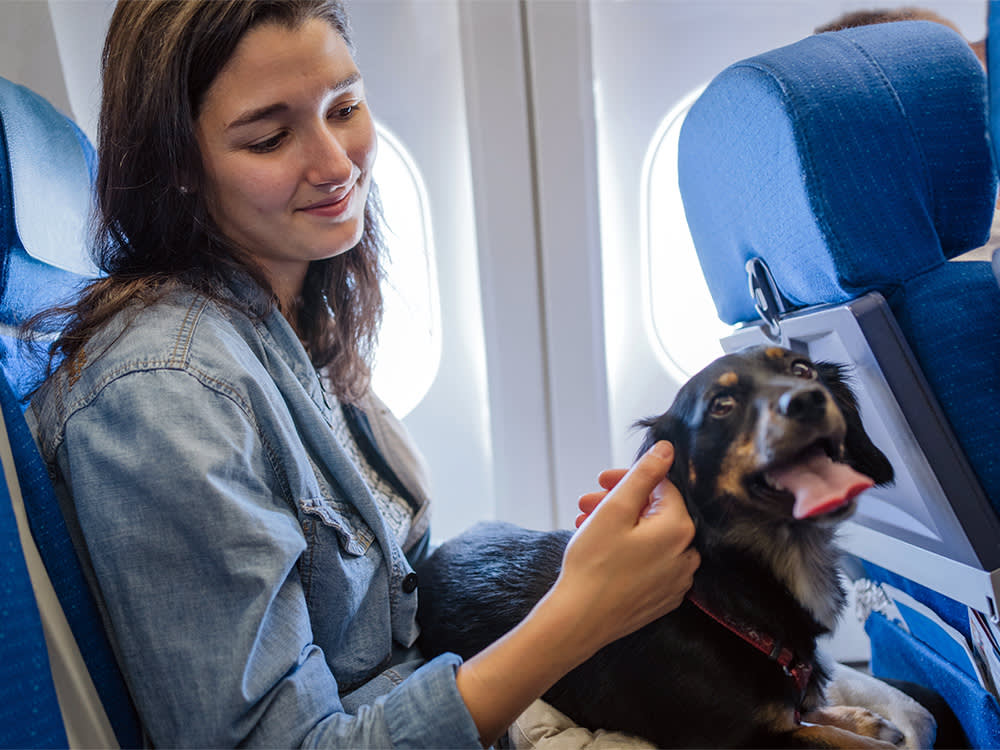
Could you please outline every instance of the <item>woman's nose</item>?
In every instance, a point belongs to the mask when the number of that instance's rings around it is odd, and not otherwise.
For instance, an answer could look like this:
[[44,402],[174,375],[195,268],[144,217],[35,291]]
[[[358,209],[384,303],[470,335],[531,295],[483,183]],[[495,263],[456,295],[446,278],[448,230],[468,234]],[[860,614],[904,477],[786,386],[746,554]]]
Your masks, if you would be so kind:
[[310,136],[310,142],[305,154],[306,164],[306,179],[313,185],[330,185],[334,187],[348,184],[354,175],[355,166],[339,134],[323,127]]

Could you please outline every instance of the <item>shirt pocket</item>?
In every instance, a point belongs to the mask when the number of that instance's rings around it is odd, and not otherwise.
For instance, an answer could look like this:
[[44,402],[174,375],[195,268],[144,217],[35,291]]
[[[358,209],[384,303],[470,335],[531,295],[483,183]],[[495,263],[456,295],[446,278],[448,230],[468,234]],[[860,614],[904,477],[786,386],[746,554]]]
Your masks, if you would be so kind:
[[315,518],[324,526],[332,530],[336,535],[339,546],[345,554],[353,556],[364,556],[375,540],[375,535],[359,513],[351,504],[331,498],[322,496],[299,499],[300,510],[307,516]]

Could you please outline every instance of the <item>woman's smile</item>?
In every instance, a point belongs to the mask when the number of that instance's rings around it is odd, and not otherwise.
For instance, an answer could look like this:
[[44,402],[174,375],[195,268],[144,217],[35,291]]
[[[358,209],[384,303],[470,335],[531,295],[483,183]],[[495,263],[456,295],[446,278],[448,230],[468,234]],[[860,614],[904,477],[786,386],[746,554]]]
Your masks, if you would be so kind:
[[348,252],[360,241],[377,144],[374,125],[366,104],[363,82],[347,45],[339,33],[323,20],[314,19],[292,29],[273,22],[251,29],[239,43],[234,54],[207,91],[197,121],[197,136],[206,174],[206,203],[219,229],[260,265],[281,301],[296,299],[310,263]]
[[336,219],[348,213],[352,207],[351,202],[356,195],[356,183],[346,191],[342,191],[338,194],[321,199],[298,210],[309,215],[329,219]]

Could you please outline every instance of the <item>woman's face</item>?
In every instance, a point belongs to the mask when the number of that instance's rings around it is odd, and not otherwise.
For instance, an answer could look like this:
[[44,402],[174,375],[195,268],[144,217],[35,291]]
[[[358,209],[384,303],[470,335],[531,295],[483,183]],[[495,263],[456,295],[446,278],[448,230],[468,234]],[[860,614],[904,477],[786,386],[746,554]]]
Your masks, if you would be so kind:
[[249,31],[239,43],[233,55],[206,92],[196,124],[196,136],[206,174],[207,209],[225,235],[257,259],[282,302],[291,302],[299,293],[309,262],[340,255],[358,244],[364,228],[364,212],[376,150],[376,136],[359,71],[342,36],[326,22],[315,18],[292,30],[277,24],[264,24]]

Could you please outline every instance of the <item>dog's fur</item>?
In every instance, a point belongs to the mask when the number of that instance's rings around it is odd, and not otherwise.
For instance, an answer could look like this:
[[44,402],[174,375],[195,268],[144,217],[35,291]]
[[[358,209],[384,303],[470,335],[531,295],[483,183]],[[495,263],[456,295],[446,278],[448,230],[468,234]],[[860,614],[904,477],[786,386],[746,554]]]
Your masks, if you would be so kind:
[[[891,725],[865,713],[825,708],[823,695],[829,672],[816,658],[816,638],[832,629],[846,599],[839,579],[834,535],[837,523],[852,514],[856,501],[818,516],[794,519],[792,496],[767,482],[764,472],[819,443],[831,456],[882,484],[892,482],[893,468],[863,430],[855,400],[838,365],[814,364],[798,353],[775,347],[760,347],[716,360],[684,385],[667,413],[638,423],[647,430],[642,451],[661,439],[673,442],[676,457],[669,477],[681,492],[696,526],[695,543],[703,558],[691,591],[713,612],[769,635],[814,667],[803,695],[780,666],[686,600],[678,609],[607,647],[559,681],[543,698],[584,727],[629,732],[663,747],[887,747],[861,734],[898,742]],[[534,532],[506,524],[482,524],[441,546],[419,569],[421,646],[428,657],[448,650],[470,658],[522,620],[555,581],[570,532]]]

